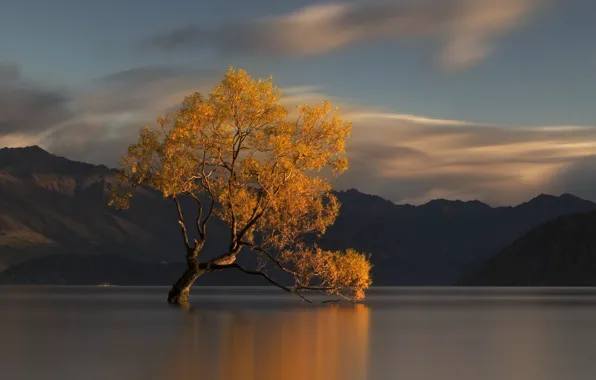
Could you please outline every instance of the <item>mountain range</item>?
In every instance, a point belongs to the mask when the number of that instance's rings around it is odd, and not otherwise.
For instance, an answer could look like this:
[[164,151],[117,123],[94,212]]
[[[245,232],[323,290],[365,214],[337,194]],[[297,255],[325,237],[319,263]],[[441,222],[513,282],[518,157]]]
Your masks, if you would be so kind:
[[[116,171],[107,167],[73,161],[53,155],[36,146],[0,149],[0,279],[0,283],[87,283],[108,282],[132,284],[167,283],[178,274],[184,255],[174,207],[159,194],[144,189],[134,198],[130,209],[123,211],[107,206],[108,188],[115,180]],[[337,192],[342,205],[339,217],[319,242],[322,247],[330,249],[354,248],[370,254],[374,265],[373,280],[375,285],[453,285],[462,278],[470,278],[488,263],[500,256],[500,252],[532,229],[561,216],[596,211],[596,204],[568,194],[557,196],[543,194],[515,207],[493,207],[478,201],[464,201],[435,200],[420,206],[398,205],[377,196],[364,194],[356,190]],[[222,225],[217,223],[211,231],[211,242],[206,246],[204,256],[221,253],[218,236],[227,233]],[[216,283],[243,284],[250,280],[243,276],[221,276]]]
[[484,263],[461,279],[460,285],[483,286],[596,286],[596,213],[583,213],[578,214],[562,216],[546,223],[533,230],[516,240],[496,255],[490,258]]

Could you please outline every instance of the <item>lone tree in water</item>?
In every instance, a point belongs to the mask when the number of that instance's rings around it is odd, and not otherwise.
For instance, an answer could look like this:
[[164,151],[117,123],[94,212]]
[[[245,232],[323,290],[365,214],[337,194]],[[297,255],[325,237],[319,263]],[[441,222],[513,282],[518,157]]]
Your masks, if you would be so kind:
[[[314,174],[326,170],[338,175],[348,167],[345,151],[345,139],[349,136],[351,127],[325,101],[318,107],[300,106],[294,119],[279,101],[280,93],[270,80],[253,80],[245,71],[230,69],[207,98],[198,92],[186,97],[177,113],[158,118],[159,129],[142,128],[137,144],[130,145],[121,165],[121,185],[113,191],[110,203],[126,209],[137,185],[158,190],[175,205],[186,253],[187,269],[169,291],[168,303],[183,305],[187,303],[190,288],[199,277],[207,272],[234,269],[253,275],[261,276],[276,286],[304,298],[304,291],[318,291],[352,300],[360,300],[371,283],[369,257],[350,249],[343,251],[329,251],[304,243],[303,236],[311,234],[322,234],[336,219],[340,206],[327,180]],[[201,260],[200,254],[209,236],[207,227],[214,216],[220,218],[229,228],[228,250],[215,258]],[[198,209],[198,217],[193,222],[196,239],[189,238],[189,223],[185,220],[180,200],[189,196]],[[263,270],[265,262],[294,277],[294,285],[284,286]],[[252,270],[236,262],[237,255],[246,253],[256,254],[260,265]]]

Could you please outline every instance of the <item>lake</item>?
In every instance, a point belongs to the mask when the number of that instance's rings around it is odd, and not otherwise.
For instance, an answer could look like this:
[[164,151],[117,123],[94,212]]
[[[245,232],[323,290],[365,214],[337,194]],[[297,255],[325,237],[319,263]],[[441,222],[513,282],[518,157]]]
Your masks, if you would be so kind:
[[594,379],[596,375],[596,291],[592,289],[535,289],[379,288],[371,290],[366,304],[309,305],[274,288],[195,288],[192,295],[193,310],[187,311],[170,307],[164,303],[168,288],[158,287],[0,287],[0,378],[8,380],[32,379],[83,380],[134,380],[138,379],[173,380],[195,379],[290,380],[380,379],[415,380],[455,379],[460,380],[507,380]]

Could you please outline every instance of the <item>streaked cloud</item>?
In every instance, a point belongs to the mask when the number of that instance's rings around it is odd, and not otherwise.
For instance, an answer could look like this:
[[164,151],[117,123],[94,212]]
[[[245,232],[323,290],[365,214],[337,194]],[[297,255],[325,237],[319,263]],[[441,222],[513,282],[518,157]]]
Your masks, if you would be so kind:
[[495,204],[508,204],[515,203],[539,193],[552,191],[551,180],[558,172],[567,166],[581,160],[586,156],[596,154],[596,127],[543,127],[490,125],[465,122],[458,124],[441,120],[420,121],[428,118],[412,118],[408,115],[395,114],[392,118],[349,115],[345,117],[354,121],[353,136],[348,146],[352,165],[351,169],[337,181],[337,186],[348,187],[357,182],[360,190],[380,195],[399,203],[408,202],[414,204],[437,198],[460,199],[478,199]]
[[222,25],[213,29],[206,29],[200,26],[190,25],[154,36],[144,41],[144,45],[166,51],[178,48],[193,49],[212,48],[219,51],[244,54],[286,56],[292,57],[317,55],[356,44],[384,38],[424,40],[432,39],[440,43],[439,61],[445,67],[454,69],[467,67],[483,60],[490,55],[498,38],[524,23],[537,7],[539,0],[439,0],[395,1],[328,2],[301,8],[285,14],[266,17],[250,21]]
[[55,153],[91,162],[116,166],[121,155],[125,152],[127,145],[136,140],[139,129],[148,124],[154,124],[156,118],[179,107],[184,97],[195,91],[208,91],[216,79],[215,71],[193,70],[174,67],[149,66],[122,71],[97,79],[87,89],[76,94],[76,98],[72,107],[74,115],[66,122],[56,128],[47,123],[48,130],[43,137],[43,145]]
[[[325,95],[320,87],[298,86],[285,89],[283,101],[291,108],[299,104],[315,104],[326,98],[340,108],[344,118],[353,122],[353,133],[348,145],[351,168],[334,182],[337,188],[356,188],[362,191],[379,195],[398,203],[420,203],[437,198],[462,199],[477,199],[494,204],[510,204],[519,202],[542,192],[562,192],[585,188],[593,160],[587,161],[586,157],[596,156],[596,126],[547,126],[499,125],[437,118],[395,112],[352,103]],[[207,93],[220,78],[208,72],[194,72],[169,68],[148,67],[121,72],[99,79],[71,98],[71,117],[43,124],[46,128],[17,130],[0,138],[2,145],[25,145],[30,142],[38,143],[55,153],[74,159],[115,166],[129,144],[136,140],[140,128],[147,124],[155,125],[155,117],[179,106],[184,96],[196,91]]]
[[[596,155],[596,126],[555,125],[551,126],[504,125],[457,120],[442,119],[416,115],[397,113],[349,103],[339,98],[331,99],[332,103],[340,107],[344,118],[353,122],[352,138],[347,142],[351,168],[334,182],[337,188],[356,188],[365,192],[379,195],[398,203],[408,203],[417,204],[438,198],[471,200],[477,199],[494,204],[513,204],[527,199],[543,192],[561,193],[567,191],[567,182],[573,183],[586,176],[589,166],[585,164],[578,166],[587,156]],[[303,102],[312,104],[329,97],[320,93],[311,92],[303,95],[293,93],[285,99],[291,105]],[[570,167],[581,175],[570,174],[563,176],[561,172],[568,171]],[[592,199],[596,200],[596,187],[593,187]],[[552,181],[562,176],[555,186]]]
[[73,115],[69,109],[70,97],[64,90],[47,88],[23,77],[18,66],[11,64],[0,64],[0,137],[11,135],[43,131],[49,125],[56,125],[69,119]]

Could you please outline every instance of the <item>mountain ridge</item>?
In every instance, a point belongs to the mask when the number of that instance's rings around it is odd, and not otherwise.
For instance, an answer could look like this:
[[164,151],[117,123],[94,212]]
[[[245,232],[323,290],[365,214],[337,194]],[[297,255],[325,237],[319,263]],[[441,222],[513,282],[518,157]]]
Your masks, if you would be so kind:
[[[27,157],[23,155],[34,153],[36,159],[49,158],[56,162],[60,162],[67,166],[82,166],[104,174],[117,174],[118,169],[109,167],[102,164],[95,164],[73,160],[69,158],[51,153],[38,145],[33,145],[22,147],[8,147],[0,148],[0,172],[12,167],[6,164],[14,163],[18,158]],[[400,207],[429,207],[442,204],[475,205],[494,209],[507,208],[515,208],[526,204],[545,199],[573,199],[584,202],[596,204],[596,202],[586,200],[569,193],[562,193],[558,195],[541,193],[529,200],[516,205],[498,206],[493,206],[482,201],[478,200],[466,200],[439,198],[430,200],[424,203],[417,205],[396,203],[392,201],[377,195],[362,192],[354,188],[336,191],[345,194],[357,193],[361,196],[375,198],[380,201]],[[29,160],[26,167],[31,168],[47,168],[47,160],[42,161],[42,165],[31,165],[31,160]]]
[[[176,223],[175,209],[157,193],[145,190],[135,197],[130,210],[122,211],[107,206],[108,187],[117,171],[104,166],[77,162],[53,155],[38,147],[0,149],[0,269],[17,265],[30,259],[63,253],[78,254],[118,254],[145,262],[183,262],[183,246]],[[557,196],[540,195],[517,206],[493,207],[479,201],[464,201],[434,200],[418,206],[396,204],[380,197],[350,189],[336,192],[342,206],[338,219],[318,243],[327,249],[343,249],[351,247],[371,254],[375,267],[372,274],[377,285],[441,285],[454,283],[468,268],[478,265],[527,231],[549,220],[562,215],[596,210],[596,204],[568,194]],[[207,257],[221,252],[225,228],[216,221],[204,253]]]

